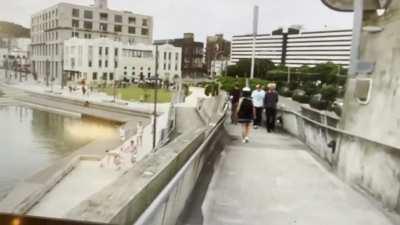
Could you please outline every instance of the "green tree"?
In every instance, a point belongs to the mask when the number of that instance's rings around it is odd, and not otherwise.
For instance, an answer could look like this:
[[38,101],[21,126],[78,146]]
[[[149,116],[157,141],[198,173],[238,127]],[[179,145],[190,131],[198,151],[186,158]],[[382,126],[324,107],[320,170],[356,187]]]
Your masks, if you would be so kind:
[[[227,75],[233,77],[248,77],[250,73],[251,65],[251,59],[242,59],[235,65],[229,66],[227,69]],[[273,62],[267,59],[256,59],[255,62],[254,73],[254,77],[257,78],[261,78],[266,79],[269,71],[275,69],[275,66]]]

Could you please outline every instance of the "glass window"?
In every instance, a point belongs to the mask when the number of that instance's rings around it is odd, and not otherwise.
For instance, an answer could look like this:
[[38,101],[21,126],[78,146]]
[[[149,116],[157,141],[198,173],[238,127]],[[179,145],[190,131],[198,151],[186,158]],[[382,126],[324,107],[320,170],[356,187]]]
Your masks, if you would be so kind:
[[142,22],[142,26],[148,26],[148,20],[147,19],[143,19]]
[[106,32],[107,30],[107,24],[105,23],[100,23],[99,26],[99,30],[102,31]]
[[109,47],[105,47],[105,55],[108,55],[109,49]]
[[179,54],[177,52],[175,55],[175,60],[178,60],[179,56]]
[[99,47],[99,55],[102,55],[102,47]]
[[166,70],[166,63],[163,64],[163,69]]
[[114,74],[112,73],[109,74],[109,79],[112,80],[114,80]]
[[114,18],[116,23],[122,23],[122,17],[123,19],[122,15],[115,15],[115,17]]
[[92,61],[90,59],[88,62],[88,67],[92,67]]
[[93,72],[92,76],[92,80],[97,80],[97,72]]
[[142,28],[141,33],[143,35],[148,35],[149,31],[150,30],[146,28]]
[[100,20],[108,20],[108,14],[106,13],[100,13]]
[[128,20],[129,24],[135,24],[136,22],[136,18],[134,17],[129,17]]
[[136,31],[135,27],[130,27],[129,26],[128,31],[130,34],[135,34],[136,32]]
[[171,57],[172,53],[170,51],[168,54],[168,59],[171,60],[171,59],[172,55]]
[[122,26],[120,25],[115,25],[114,28],[114,32],[122,32]]
[[101,67],[102,67],[102,61],[100,59],[98,62],[98,66]]
[[114,55],[117,56],[118,56],[118,48],[115,48],[114,51]]
[[84,28],[90,30],[92,29],[93,25],[93,23],[88,21],[84,21]]
[[105,60],[105,67],[108,68],[108,60]]
[[75,17],[79,17],[79,9],[72,9],[72,16]]
[[167,56],[167,54],[168,53],[164,52],[164,60],[166,60]]
[[73,19],[72,22],[72,27],[80,28],[79,27],[79,20],[77,20]]
[[103,73],[102,78],[103,80],[107,80],[107,73],[105,73],[107,72]]
[[87,19],[93,19],[93,12],[88,10],[85,10],[84,13],[84,18]]
[[118,62],[116,61],[114,61],[114,67],[117,68],[118,66]]

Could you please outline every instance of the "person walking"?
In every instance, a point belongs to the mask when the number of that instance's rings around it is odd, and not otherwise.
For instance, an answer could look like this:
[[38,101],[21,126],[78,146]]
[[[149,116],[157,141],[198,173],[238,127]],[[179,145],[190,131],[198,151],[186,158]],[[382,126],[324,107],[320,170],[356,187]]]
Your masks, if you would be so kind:
[[264,105],[265,91],[261,89],[261,87],[259,83],[258,85],[257,83],[256,88],[252,93],[251,95],[254,107],[255,107],[256,115],[254,119],[254,129],[257,129],[260,125],[261,127],[262,119],[262,113],[264,109]]
[[279,100],[278,93],[277,95],[276,88],[276,84],[272,83],[268,84],[268,90],[265,95],[264,101],[264,105],[266,110],[266,127],[268,132],[272,132],[275,128],[276,117],[277,109],[277,104]]
[[231,106],[231,123],[236,125],[237,123],[237,118],[236,113],[240,97],[241,97],[241,91],[238,84],[236,84],[234,88],[231,92],[230,94]]
[[243,125],[242,126],[242,141],[243,143],[247,143],[249,142],[249,138],[251,126],[253,121],[255,117],[255,110],[252,99],[251,98],[251,92],[250,88],[246,87],[242,89],[242,96],[239,101],[237,109],[237,114],[238,122]]
[[137,142],[136,140],[137,146],[143,147],[141,146],[143,146],[143,137],[144,129],[143,125],[141,121],[140,120],[137,124],[137,132],[136,137],[137,135]]

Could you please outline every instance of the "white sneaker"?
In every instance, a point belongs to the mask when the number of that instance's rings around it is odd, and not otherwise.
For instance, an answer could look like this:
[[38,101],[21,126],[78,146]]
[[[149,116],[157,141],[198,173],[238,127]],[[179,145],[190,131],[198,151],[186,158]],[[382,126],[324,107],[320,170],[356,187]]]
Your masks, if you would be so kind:
[[242,143],[246,143],[246,139],[244,139],[243,138]]
[[247,137],[244,139],[245,143],[248,143],[249,142],[249,138]]

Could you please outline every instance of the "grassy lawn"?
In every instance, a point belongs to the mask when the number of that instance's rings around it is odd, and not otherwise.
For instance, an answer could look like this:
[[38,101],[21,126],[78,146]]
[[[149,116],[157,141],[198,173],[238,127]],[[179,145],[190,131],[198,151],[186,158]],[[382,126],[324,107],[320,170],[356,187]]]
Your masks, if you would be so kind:
[[[116,96],[121,98],[122,100],[133,101],[153,102],[154,100],[154,89],[146,88],[140,88],[136,86],[130,86],[126,88],[117,88],[116,91]],[[165,89],[158,89],[158,102],[163,103],[170,102],[172,97],[172,92],[169,91]],[[104,92],[112,96],[113,94],[113,90],[112,86],[107,88],[98,90],[101,92]]]

